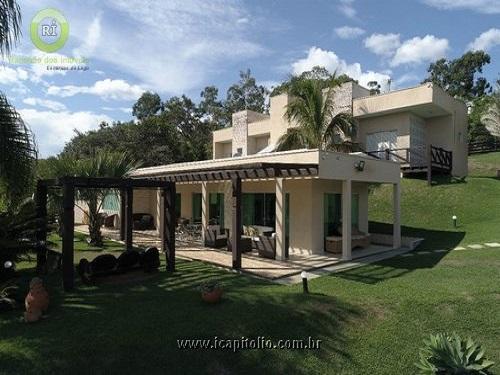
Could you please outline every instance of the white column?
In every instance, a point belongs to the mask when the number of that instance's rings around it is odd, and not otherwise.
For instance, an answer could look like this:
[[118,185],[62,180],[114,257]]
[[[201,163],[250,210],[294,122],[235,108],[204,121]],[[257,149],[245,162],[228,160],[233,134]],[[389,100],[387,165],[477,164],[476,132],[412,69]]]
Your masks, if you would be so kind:
[[208,226],[209,220],[209,203],[208,184],[205,180],[202,183],[202,203],[201,201],[202,207],[202,241],[204,245],[205,239],[205,232]]
[[157,233],[160,237],[162,232],[163,234],[163,229],[164,221],[163,219],[164,215],[164,205],[162,197],[162,190],[160,187],[158,190],[157,188],[156,199],[156,223]]
[[401,190],[400,183],[395,183],[397,184],[393,184],[393,248],[397,248],[401,247],[401,211],[400,206],[401,194]]
[[284,182],[283,178],[276,178],[276,207],[275,211],[276,217],[275,226],[276,248],[276,260],[286,260],[285,237],[286,236],[285,229],[285,199]]
[[342,183],[342,260],[352,260],[351,251],[351,232],[352,226],[351,222],[352,198],[352,187],[351,180],[343,180]]

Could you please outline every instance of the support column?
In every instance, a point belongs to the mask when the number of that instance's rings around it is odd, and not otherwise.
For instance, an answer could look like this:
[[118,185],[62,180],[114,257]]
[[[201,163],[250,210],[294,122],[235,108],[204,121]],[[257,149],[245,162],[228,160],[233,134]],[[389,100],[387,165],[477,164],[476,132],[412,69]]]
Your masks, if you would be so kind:
[[202,183],[202,236],[202,241],[204,245],[205,243],[205,236],[209,221],[209,203],[208,184],[205,180]]
[[127,186],[125,193],[125,250],[131,250],[133,246],[133,215],[133,189],[131,186]]
[[166,269],[171,272],[175,271],[175,237],[176,217],[175,213],[176,193],[176,189],[175,182],[171,182],[167,188],[163,189],[163,195],[162,197],[164,209],[164,219],[162,235],[162,247],[166,257]]
[[242,224],[241,206],[242,194],[242,186],[240,177],[236,177],[232,179],[232,229],[231,233],[232,257],[232,268],[237,269],[241,269],[241,246]]
[[282,178],[276,178],[276,206],[275,210],[276,216],[275,226],[276,254],[276,259],[281,260],[285,260],[286,256],[285,235],[286,237],[285,228],[285,202],[284,179]]
[[37,264],[36,268],[38,273],[42,272],[43,269],[46,262],[47,254],[45,245],[47,238],[47,198],[48,188],[42,181],[38,181],[34,197],[36,209],[36,214],[37,218],[40,222],[39,226],[36,231],[37,249]]
[[401,191],[400,183],[395,183],[397,184],[393,184],[393,248],[397,248],[401,247],[401,213],[400,209]]
[[158,236],[161,237],[164,230],[165,210],[164,202],[162,198],[163,196],[163,189],[159,188],[156,192],[156,212],[155,223]]
[[351,232],[352,226],[351,222],[352,200],[352,185],[351,180],[343,180],[342,183],[342,260],[352,260],[351,252],[352,248],[351,247]]
[[125,240],[126,222],[126,193],[124,189],[121,189],[120,192],[120,215],[119,213],[120,219],[120,240],[123,241]]
[[74,285],[74,199],[75,189],[72,183],[65,182],[63,185],[63,212],[62,223],[63,227],[62,236],[62,262],[63,286],[66,291],[73,289]]

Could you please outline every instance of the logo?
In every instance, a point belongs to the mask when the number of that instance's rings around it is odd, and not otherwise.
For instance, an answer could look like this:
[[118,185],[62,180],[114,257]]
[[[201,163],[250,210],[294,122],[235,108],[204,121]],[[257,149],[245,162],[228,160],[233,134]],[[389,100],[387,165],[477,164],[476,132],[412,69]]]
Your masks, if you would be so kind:
[[40,11],[36,14],[31,23],[30,30],[31,40],[36,47],[42,51],[49,53],[55,52],[64,46],[69,36],[69,24],[63,14],[57,10],[52,8],[48,8]]

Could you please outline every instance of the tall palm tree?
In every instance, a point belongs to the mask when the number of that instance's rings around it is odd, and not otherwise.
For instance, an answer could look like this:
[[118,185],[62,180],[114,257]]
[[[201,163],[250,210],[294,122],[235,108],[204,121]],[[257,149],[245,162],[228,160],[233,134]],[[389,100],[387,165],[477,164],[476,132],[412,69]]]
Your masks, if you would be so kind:
[[493,95],[493,99],[491,103],[487,109],[485,113],[481,118],[482,122],[484,123],[486,128],[492,135],[496,137],[500,137],[500,86],[499,86],[496,93]]
[[[17,203],[21,201],[25,194],[32,185],[30,182],[33,176],[34,164],[37,156],[36,147],[31,132],[14,108],[8,101],[4,94],[0,91],[0,203]],[[17,42],[21,33],[21,17],[19,5],[13,0],[0,0],[0,57],[4,57],[10,53],[11,49]]]
[[0,0],[0,55],[3,57],[9,54],[11,49],[17,42],[21,33],[21,15],[19,6],[15,0]]
[[277,150],[281,151],[304,148],[347,152],[352,150],[353,146],[352,140],[356,133],[357,127],[352,115],[344,112],[336,113],[333,99],[336,84],[325,89],[320,81],[313,79],[296,79],[291,82],[288,92],[292,98],[287,107],[284,117],[290,122],[294,122],[298,126],[290,128],[278,141]]
[[14,206],[23,199],[30,190],[33,185],[33,180],[34,172],[37,156],[37,150],[32,133],[13,106],[11,106],[5,96],[0,91],[0,199],[0,203]]
[[[74,176],[89,177],[126,177],[134,170],[139,167],[138,163],[131,160],[128,154],[109,151],[107,149],[96,152],[94,156],[84,159],[79,159],[69,156],[62,156],[50,159],[48,168],[48,174],[52,177]],[[102,219],[101,210],[105,197],[110,194],[117,194],[113,189],[106,188],[98,189],[93,188],[89,189],[82,188],[76,190],[76,196],[77,206],[87,215],[90,240],[91,245],[102,246],[103,242],[101,233]],[[51,198],[56,205],[61,203],[61,196],[55,193]],[[80,206],[78,202],[83,202],[85,205]]]

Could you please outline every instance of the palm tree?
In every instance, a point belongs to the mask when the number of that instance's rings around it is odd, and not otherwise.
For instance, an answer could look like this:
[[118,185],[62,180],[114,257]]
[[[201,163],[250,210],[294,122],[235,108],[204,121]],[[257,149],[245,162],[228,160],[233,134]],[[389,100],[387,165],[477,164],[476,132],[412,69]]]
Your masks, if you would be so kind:
[[[0,91],[0,152],[1,156],[0,161],[0,203],[19,203],[30,188],[37,154],[35,144],[31,132],[15,109],[8,101],[4,94]],[[19,5],[13,0],[0,0],[0,54],[2,58],[9,54],[11,49],[17,42],[21,33],[21,17]]]
[[9,54],[11,49],[17,42],[21,33],[21,15],[19,6],[15,0],[0,0],[0,55],[3,57]]
[[324,89],[321,81],[313,79],[296,79],[291,81],[288,91],[292,98],[288,105],[284,116],[289,122],[296,123],[297,127],[292,127],[279,139],[277,149],[279,151],[304,148],[346,152],[352,151],[353,147],[352,139],[356,134],[356,125],[352,115],[344,112],[336,113],[333,97],[336,84]]
[[482,122],[484,123],[486,128],[492,135],[496,137],[500,137],[500,86],[499,86],[496,93],[493,95],[491,104],[490,104],[485,113],[481,118]]
[[[130,159],[129,154],[102,150],[97,152],[94,156],[84,159],[79,159],[69,156],[62,156],[50,159],[48,168],[48,174],[52,177],[74,176],[87,177],[126,177],[140,165]],[[85,189],[83,188],[76,191],[76,201],[85,203],[85,205],[75,204],[87,215],[90,240],[90,244],[97,246],[102,246],[103,242],[102,240],[101,227],[103,223],[101,212],[102,205],[106,196],[110,194],[117,194],[113,189],[106,188],[98,189]],[[56,192],[51,198],[57,205],[61,205],[61,196]]]
[[32,133],[13,106],[11,106],[5,96],[0,91],[0,195],[0,202],[9,206],[13,206],[24,198],[33,185],[33,180],[34,172],[37,156],[37,150]]

